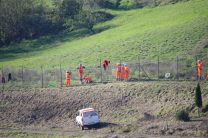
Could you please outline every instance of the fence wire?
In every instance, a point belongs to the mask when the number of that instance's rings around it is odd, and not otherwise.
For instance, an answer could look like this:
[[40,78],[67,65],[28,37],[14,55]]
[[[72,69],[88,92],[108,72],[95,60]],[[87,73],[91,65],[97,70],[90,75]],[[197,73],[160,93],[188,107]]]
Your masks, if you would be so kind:
[[[68,69],[71,73],[71,86],[80,85],[80,81],[77,68],[70,68],[66,66],[62,66],[61,64],[55,67],[47,68],[42,67],[38,70],[33,69],[29,67],[20,67],[14,69],[10,67],[4,67],[0,68],[0,74],[1,82],[0,80],[1,89],[10,88],[23,88],[27,87],[32,88],[52,88],[65,87],[65,73]],[[121,60],[117,62],[122,64],[124,63],[128,65],[130,70],[129,77],[129,81],[155,80],[197,80],[197,74],[196,59],[192,59],[180,58],[179,57],[174,60],[166,60],[162,59],[152,60],[140,60],[136,63],[132,63],[127,61],[123,61]],[[102,64],[98,63],[98,67],[89,67],[85,66],[84,72],[84,76],[92,77],[92,83],[115,82],[116,80],[116,63],[110,63],[109,67],[106,71],[103,69]],[[208,59],[205,59],[205,63],[203,69],[203,79],[207,79],[207,67]],[[5,82],[1,79],[4,78]]]

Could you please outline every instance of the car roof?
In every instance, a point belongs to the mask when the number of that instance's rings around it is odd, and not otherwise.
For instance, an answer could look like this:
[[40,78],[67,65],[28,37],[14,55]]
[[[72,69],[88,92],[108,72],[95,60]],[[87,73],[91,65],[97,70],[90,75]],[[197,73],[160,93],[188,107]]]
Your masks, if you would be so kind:
[[81,112],[87,112],[96,111],[92,108],[87,108],[79,110]]

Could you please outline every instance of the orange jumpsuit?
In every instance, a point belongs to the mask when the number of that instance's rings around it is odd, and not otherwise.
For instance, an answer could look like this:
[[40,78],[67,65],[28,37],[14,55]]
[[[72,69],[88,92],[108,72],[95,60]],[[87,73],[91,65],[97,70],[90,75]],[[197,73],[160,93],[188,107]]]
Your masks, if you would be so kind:
[[84,68],[81,64],[78,68],[79,78],[80,76],[80,81],[84,80],[83,79],[84,73]]
[[198,72],[198,76],[201,77],[202,75],[202,68],[203,64],[204,63],[200,62],[198,64],[197,62]]
[[70,86],[70,82],[72,82],[70,80],[71,76],[70,78],[70,73],[68,72],[66,72],[66,85],[67,87]]
[[85,77],[84,80],[86,83],[91,83],[92,81],[92,77]]
[[116,79],[117,81],[121,80],[121,68],[120,64],[117,64],[116,67]]
[[129,67],[127,66],[126,65],[124,69],[125,71],[125,80],[128,81],[129,77]]
[[106,60],[104,60],[103,63],[103,67],[105,71],[107,70],[110,63],[110,61]]
[[125,68],[122,64],[121,71],[122,75],[121,73],[121,79],[124,80],[126,75],[125,70]]

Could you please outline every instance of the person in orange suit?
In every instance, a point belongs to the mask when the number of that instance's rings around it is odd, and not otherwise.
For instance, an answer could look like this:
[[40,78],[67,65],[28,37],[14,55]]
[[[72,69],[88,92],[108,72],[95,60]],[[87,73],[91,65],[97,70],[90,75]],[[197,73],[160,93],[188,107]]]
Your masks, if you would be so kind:
[[125,78],[126,73],[125,72],[125,64],[122,64],[121,69],[121,80],[124,80]]
[[124,70],[125,74],[125,78],[124,76],[126,82],[127,80],[128,82],[129,76],[129,67],[125,64]]
[[116,80],[119,81],[121,80],[121,67],[120,63],[117,63],[116,66]]
[[4,76],[3,75],[1,79],[3,85],[3,83],[6,83],[6,80]]
[[198,78],[199,80],[202,79],[202,74],[203,62],[200,60],[197,61],[198,74]]
[[92,81],[92,77],[88,76],[86,77],[84,77],[85,84],[86,83],[91,83]]
[[66,71],[66,87],[69,87],[71,83],[71,73],[68,71]]
[[109,60],[104,60],[103,62],[103,66],[105,72],[107,70],[110,63],[110,61]]
[[81,65],[83,64],[79,64],[79,67],[77,68],[78,70],[80,81],[82,84],[83,82],[84,73],[84,69],[85,67]]

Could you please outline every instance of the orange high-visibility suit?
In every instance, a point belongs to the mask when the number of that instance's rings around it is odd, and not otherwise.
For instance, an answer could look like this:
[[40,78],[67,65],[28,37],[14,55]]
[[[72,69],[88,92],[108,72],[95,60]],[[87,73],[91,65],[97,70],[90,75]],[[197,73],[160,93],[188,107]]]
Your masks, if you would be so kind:
[[124,64],[123,66],[122,64],[121,71],[121,79],[124,80],[126,75],[125,70]]
[[120,64],[117,64],[116,67],[116,79],[117,81],[121,80],[121,68]]
[[87,76],[89,77],[84,77],[84,81],[87,83],[91,83],[92,81],[92,77],[91,77]]
[[198,76],[201,77],[202,75],[202,69],[203,65],[202,61],[198,61],[197,65],[198,69]]
[[84,69],[85,67],[81,65],[83,64],[80,64],[78,68],[79,78],[80,76],[80,81],[82,82],[84,74]]
[[129,77],[129,67],[127,66],[126,65],[124,69],[125,71],[125,80],[128,81]]
[[67,87],[70,86],[71,79],[70,72],[67,71],[66,74],[66,85]]
[[106,60],[103,61],[103,66],[105,72],[107,70],[110,63],[110,61]]

